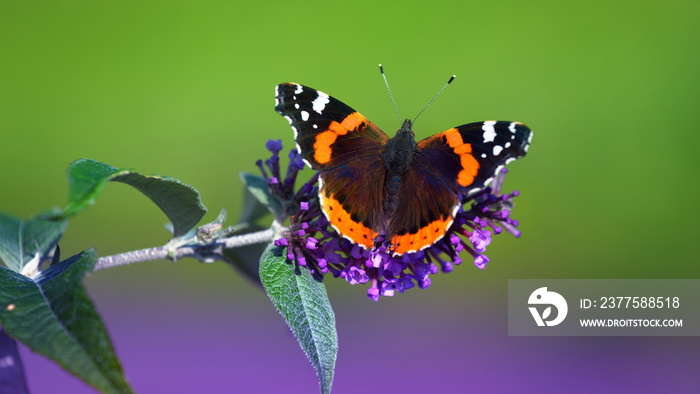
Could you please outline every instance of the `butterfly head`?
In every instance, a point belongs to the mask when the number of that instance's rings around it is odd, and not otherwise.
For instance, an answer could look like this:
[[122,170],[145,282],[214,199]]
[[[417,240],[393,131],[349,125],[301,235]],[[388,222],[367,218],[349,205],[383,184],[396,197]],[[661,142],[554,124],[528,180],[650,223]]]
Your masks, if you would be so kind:
[[384,158],[387,169],[391,172],[398,173],[404,173],[410,168],[417,145],[415,139],[415,135],[412,129],[412,120],[406,119],[401,128],[397,131],[396,135],[387,142],[384,154]]
[[410,119],[406,119],[403,123],[401,128],[397,131],[397,137],[401,134],[405,135],[409,135],[414,138],[415,138],[415,134],[412,129],[412,125],[413,123]]

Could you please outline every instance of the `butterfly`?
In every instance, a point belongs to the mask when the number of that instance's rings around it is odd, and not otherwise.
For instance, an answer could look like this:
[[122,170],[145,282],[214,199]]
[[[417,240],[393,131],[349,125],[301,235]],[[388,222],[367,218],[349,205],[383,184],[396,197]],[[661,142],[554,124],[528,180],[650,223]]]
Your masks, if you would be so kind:
[[276,86],[276,111],[287,119],[293,131],[297,148],[304,162],[312,169],[320,171],[318,196],[321,209],[331,225],[341,236],[366,249],[373,249],[379,240],[383,240],[394,255],[416,252],[431,246],[442,238],[453,222],[461,206],[460,196],[483,189],[503,166],[525,155],[531,142],[532,131],[522,123],[505,121],[483,121],[455,127],[416,142],[411,120],[407,119],[392,139],[368,119],[347,105],[323,92],[295,83],[284,83]]

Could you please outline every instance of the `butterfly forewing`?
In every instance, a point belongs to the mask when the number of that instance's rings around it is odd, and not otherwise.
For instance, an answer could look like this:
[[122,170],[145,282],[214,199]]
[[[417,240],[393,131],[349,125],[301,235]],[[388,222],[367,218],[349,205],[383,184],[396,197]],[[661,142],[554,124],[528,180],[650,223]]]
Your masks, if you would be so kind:
[[451,180],[455,188],[462,192],[469,192],[480,189],[487,185],[493,178],[498,169],[516,159],[525,155],[532,137],[532,131],[526,126],[518,122],[500,121],[485,121],[462,125],[427,138],[418,143],[418,159],[441,172],[445,178]]
[[371,248],[380,226],[382,201],[384,195],[383,186],[385,171],[381,156],[386,142],[389,138],[376,126],[352,108],[324,93],[302,85],[284,82],[276,87],[276,111],[287,119],[295,133],[295,141],[302,157],[311,168],[321,171],[319,197],[322,210],[332,226],[344,237],[366,248]]
[[375,156],[381,154],[382,146],[389,139],[381,130],[359,113],[340,101],[324,93],[305,86],[293,83],[286,83],[276,86],[276,111],[287,119],[295,134],[295,141],[302,157],[309,166],[318,170],[344,164],[360,156]]

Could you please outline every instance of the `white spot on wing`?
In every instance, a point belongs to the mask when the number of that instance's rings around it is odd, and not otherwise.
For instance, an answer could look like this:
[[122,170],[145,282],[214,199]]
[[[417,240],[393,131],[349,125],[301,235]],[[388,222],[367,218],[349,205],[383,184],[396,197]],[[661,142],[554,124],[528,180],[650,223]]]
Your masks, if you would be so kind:
[[328,95],[320,91],[317,92],[318,96],[312,103],[313,108],[317,113],[321,114],[322,112],[325,108],[326,104],[328,104],[330,100]]
[[[309,168],[313,168],[309,162],[302,156],[302,160]],[[298,143],[297,144],[295,140],[295,143],[297,150],[301,156],[302,150]],[[296,139],[296,134],[295,137]]]
[[511,162],[516,160],[516,158],[512,157],[507,159],[506,159],[505,163],[506,165],[510,163]]
[[489,142],[493,142],[496,136],[496,134],[494,126],[496,123],[496,121],[485,121],[482,126],[484,142],[485,143]]
[[293,122],[292,118],[288,116],[284,116],[284,118],[288,120],[289,124],[291,125]]
[[303,89],[303,87],[302,86],[297,84],[295,89],[294,94],[298,94],[302,93]]
[[309,113],[306,111],[301,111],[300,113],[303,121],[307,121],[309,118]]
[[524,151],[527,152],[532,139],[532,137],[534,133],[531,131],[528,137],[527,144],[524,148]]
[[295,109],[299,109],[300,107],[298,103],[295,103]]
[[506,142],[505,144],[505,148],[509,148],[511,145],[511,143],[510,142]]
[[486,153],[482,153],[481,156],[482,158],[486,158],[487,157]]
[[318,129],[318,125],[317,124],[313,124],[312,126],[314,129]]
[[514,122],[511,122],[508,128],[509,128],[509,129],[512,133],[516,133],[516,124],[518,123]]
[[493,148],[493,154],[494,156],[498,156],[504,148],[499,145],[495,145]]

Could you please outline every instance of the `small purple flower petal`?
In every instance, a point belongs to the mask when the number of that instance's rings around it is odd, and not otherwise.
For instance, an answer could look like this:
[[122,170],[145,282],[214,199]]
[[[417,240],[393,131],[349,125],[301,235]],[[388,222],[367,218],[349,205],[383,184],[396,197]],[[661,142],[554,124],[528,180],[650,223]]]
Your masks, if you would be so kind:
[[477,253],[483,253],[486,249],[486,248],[491,242],[491,232],[487,230],[476,229],[469,238],[470,242],[474,245],[474,248]]
[[316,250],[317,248],[318,240],[312,237],[308,237],[305,246],[307,249]]
[[283,148],[281,139],[277,139],[279,140],[269,140],[266,144],[266,148],[275,155],[277,155],[282,149]]
[[395,289],[395,279],[386,279],[382,282],[381,287],[380,294],[384,296],[392,297],[394,295]]
[[290,167],[295,169],[299,171],[304,169],[304,167],[305,163],[304,163],[302,158],[296,150],[297,149],[292,149],[289,154],[290,163]]
[[369,278],[364,270],[356,266],[352,266],[349,270],[346,279],[351,285],[358,284],[363,284],[367,282]]
[[486,266],[489,261],[488,257],[484,255],[479,255],[474,259],[474,264],[477,268],[482,269],[482,270],[486,268]]

